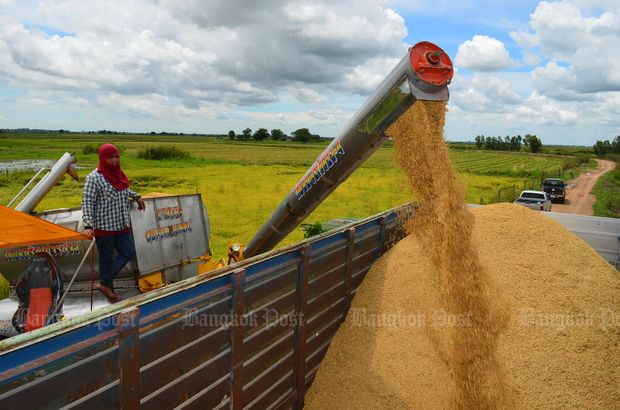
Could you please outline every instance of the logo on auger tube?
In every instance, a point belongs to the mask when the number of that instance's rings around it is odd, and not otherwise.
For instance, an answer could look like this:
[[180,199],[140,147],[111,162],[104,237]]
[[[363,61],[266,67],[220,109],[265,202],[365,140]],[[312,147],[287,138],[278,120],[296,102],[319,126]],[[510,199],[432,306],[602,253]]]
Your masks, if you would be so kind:
[[333,146],[319,157],[313,166],[300,181],[295,188],[295,195],[299,201],[312,187],[315,184],[330,170],[337,161],[337,155],[345,155],[345,151],[338,139]]

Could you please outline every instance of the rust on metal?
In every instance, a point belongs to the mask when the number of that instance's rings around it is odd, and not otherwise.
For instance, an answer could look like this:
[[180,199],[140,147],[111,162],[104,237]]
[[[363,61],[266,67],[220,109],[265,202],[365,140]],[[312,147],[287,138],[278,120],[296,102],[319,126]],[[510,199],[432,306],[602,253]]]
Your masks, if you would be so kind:
[[386,218],[385,216],[381,216],[378,221],[379,221],[380,226],[380,230],[378,242],[378,256],[380,257],[383,255],[386,238]]
[[132,309],[118,314],[117,321],[117,328],[119,344],[119,358],[120,380],[120,402],[123,409],[140,409],[141,388],[140,371],[140,342],[139,333],[140,311],[139,306]]
[[345,289],[345,296],[343,304],[343,321],[345,320],[351,304],[352,296],[352,279],[353,261],[353,257],[355,249],[355,240],[356,232],[355,228],[349,228],[345,234],[347,239],[346,262],[344,275]]
[[308,282],[310,259],[312,249],[310,244],[306,244],[302,250],[302,262],[300,266],[297,283],[298,295],[296,306],[297,324],[295,331],[295,338],[294,361],[295,359],[294,378],[295,388],[297,392],[297,399],[295,405],[295,409],[302,409],[304,405],[305,387],[305,377],[306,369],[305,362],[306,358],[307,320],[306,316],[308,312],[307,306],[308,302]]
[[235,410],[243,408],[243,354],[244,324],[243,317],[245,306],[244,296],[245,290],[245,268],[232,273],[231,277],[233,284],[232,309],[232,325],[230,329],[231,360],[230,383],[230,396],[232,405],[231,407]]

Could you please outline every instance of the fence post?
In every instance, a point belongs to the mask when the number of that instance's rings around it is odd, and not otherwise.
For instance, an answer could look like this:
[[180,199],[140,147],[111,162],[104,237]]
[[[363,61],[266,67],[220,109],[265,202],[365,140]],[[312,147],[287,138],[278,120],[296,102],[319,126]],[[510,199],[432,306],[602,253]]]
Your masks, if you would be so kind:
[[243,409],[243,358],[244,354],[243,349],[244,325],[243,317],[245,306],[245,268],[231,273],[232,287],[232,319],[230,334],[231,358],[230,387],[231,409]]
[[309,264],[311,252],[311,244],[306,244],[302,249],[302,263],[298,272],[297,287],[296,314],[295,341],[294,359],[295,359],[294,379],[296,384],[294,387],[296,391],[296,398],[294,406],[295,409],[303,409],[304,405],[306,370],[305,362],[306,358],[307,320],[308,282],[309,268]]

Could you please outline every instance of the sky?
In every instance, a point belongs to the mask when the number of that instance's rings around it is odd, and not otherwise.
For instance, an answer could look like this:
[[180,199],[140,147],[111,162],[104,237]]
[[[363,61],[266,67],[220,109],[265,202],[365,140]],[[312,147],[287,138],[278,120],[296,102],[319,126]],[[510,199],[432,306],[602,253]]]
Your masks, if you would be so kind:
[[445,127],[445,139],[456,141],[473,140],[476,135],[495,136],[535,134],[546,144],[590,145],[599,139],[613,139],[620,131],[620,0],[511,1],[324,0],[104,0],[0,0],[0,128],[35,128],[86,131],[102,129],[129,132],[173,132],[219,134],[251,128],[281,129],[287,134],[301,127],[325,137],[337,137],[348,121],[415,42],[430,41],[445,49],[455,66]]

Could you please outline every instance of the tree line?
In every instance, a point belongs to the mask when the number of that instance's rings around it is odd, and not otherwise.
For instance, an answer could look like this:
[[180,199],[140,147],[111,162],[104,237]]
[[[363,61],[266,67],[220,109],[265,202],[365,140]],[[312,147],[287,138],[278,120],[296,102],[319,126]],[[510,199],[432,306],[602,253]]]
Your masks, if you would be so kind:
[[542,146],[542,141],[536,135],[526,134],[524,138],[519,135],[515,136],[507,136],[503,138],[500,136],[491,136],[477,135],[475,138],[475,145],[477,149],[486,150],[509,151],[520,151],[522,145],[528,148],[530,152],[535,153],[539,152]]
[[595,153],[599,157],[603,157],[608,154],[620,154],[620,136],[616,136],[616,137],[613,141],[606,140],[604,141],[598,140],[593,146]]
[[308,128],[300,128],[293,132],[289,136],[279,129],[273,129],[270,131],[264,128],[260,128],[254,132],[249,128],[245,128],[239,135],[233,130],[229,130],[228,135],[229,139],[233,140],[246,141],[252,139],[256,141],[262,141],[267,139],[271,139],[277,141],[291,140],[304,143],[314,141],[320,141],[321,139],[320,135],[311,133]]

